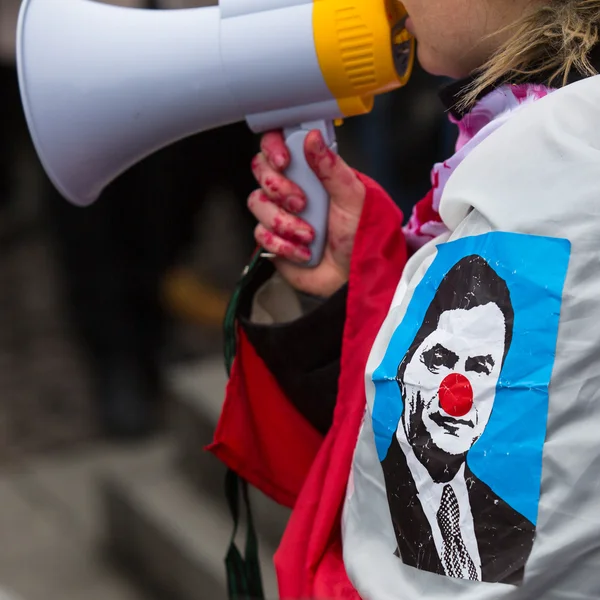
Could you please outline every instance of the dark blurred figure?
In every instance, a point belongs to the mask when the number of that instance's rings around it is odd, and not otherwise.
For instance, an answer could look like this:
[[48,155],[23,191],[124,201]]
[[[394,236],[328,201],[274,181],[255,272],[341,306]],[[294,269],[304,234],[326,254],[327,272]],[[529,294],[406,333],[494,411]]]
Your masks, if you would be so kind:
[[[256,148],[256,140],[243,123],[192,137],[157,153],[131,169],[112,184],[92,206],[82,209],[69,204],[50,188],[48,203],[65,272],[69,303],[75,326],[88,353],[101,421],[105,432],[112,436],[130,436],[147,433],[155,428],[161,413],[162,386],[159,359],[164,340],[165,313],[161,301],[161,285],[169,270],[181,263],[194,237],[194,218],[211,188],[219,184],[230,189],[239,200],[239,209],[246,215],[244,202],[254,185],[248,165]],[[252,221],[247,217],[247,227],[239,234],[246,237],[249,253],[252,247]]]
[[[182,262],[194,238],[195,217],[211,189],[218,185],[228,188],[239,200],[239,209],[244,215],[246,227],[240,233],[251,251],[253,224],[245,209],[245,199],[255,186],[248,166],[257,146],[257,140],[243,123],[191,137],[157,153],[132,168],[109,186],[95,204],[83,209],[68,204],[49,185],[47,190],[49,211],[64,269],[68,300],[75,327],[87,352],[101,423],[105,434],[114,437],[134,437],[154,431],[161,419],[163,392],[161,379],[160,358],[164,340],[165,311],[161,301],[161,286],[169,270]],[[147,2],[147,8],[158,8],[157,2]],[[114,0],[114,4],[140,4]]]

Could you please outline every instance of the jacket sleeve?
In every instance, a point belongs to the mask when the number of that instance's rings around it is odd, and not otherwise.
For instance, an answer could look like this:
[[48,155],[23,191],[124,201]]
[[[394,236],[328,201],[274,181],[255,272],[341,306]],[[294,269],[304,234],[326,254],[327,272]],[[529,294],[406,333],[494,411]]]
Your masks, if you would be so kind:
[[346,312],[345,305],[347,290],[345,285],[327,300],[297,297],[301,311],[299,317],[284,323],[264,323],[253,317],[252,307],[256,301],[257,291],[268,286],[268,280],[274,274],[271,263],[264,263],[255,279],[242,293],[239,310],[239,323],[247,338],[276,380],[282,391],[303,417],[321,434],[326,434],[332,422],[337,392],[337,382],[339,375],[342,338]]
[[[347,311],[348,288],[344,287],[330,298],[319,303],[309,311],[281,324],[252,318],[257,294],[273,277],[273,267],[267,263],[259,266],[252,280],[241,293],[237,316],[237,349],[222,413],[210,451],[251,484],[282,504],[293,506],[331,424],[336,406],[342,349],[348,326]],[[385,277],[384,266],[390,262],[381,258],[391,252],[398,253],[397,264],[403,264],[407,253],[401,230],[402,216],[399,209],[376,183],[363,176],[368,191],[358,235],[372,236],[376,227],[382,227],[381,239],[360,243],[362,256],[351,259],[367,266],[366,273],[374,278]],[[394,272],[388,285],[395,287],[399,273]],[[359,315],[355,315],[351,331],[354,336]],[[350,280],[355,289],[367,282]]]

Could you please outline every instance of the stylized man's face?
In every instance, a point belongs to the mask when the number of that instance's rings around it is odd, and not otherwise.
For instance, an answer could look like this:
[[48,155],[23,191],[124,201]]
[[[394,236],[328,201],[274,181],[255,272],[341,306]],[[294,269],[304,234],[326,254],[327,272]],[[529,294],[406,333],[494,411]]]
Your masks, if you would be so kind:
[[497,304],[490,303],[467,310],[453,310],[442,313],[438,326],[419,346],[406,367],[403,378],[403,399],[405,406],[402,422],[407,438],[411,444],[427,445],[432,441],[438,448],[449,454],[457,455],[466,453],[483,433],[491,414],[504,351],[505,337],[505,319]]

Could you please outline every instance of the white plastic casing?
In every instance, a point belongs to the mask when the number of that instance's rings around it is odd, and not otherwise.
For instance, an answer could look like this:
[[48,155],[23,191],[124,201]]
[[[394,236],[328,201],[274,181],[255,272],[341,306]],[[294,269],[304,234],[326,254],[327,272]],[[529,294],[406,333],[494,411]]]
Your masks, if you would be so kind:
[[237,100],[251,129],[256,132],[289,126],[317,119],[334,119],[342,116],[338,104],[324,81],[319,64],[314,42],[313,25],[313,2],[304,0],[261,0],[252,3],[238,0],[221,0],[221,42],[223,66],[233,95]]

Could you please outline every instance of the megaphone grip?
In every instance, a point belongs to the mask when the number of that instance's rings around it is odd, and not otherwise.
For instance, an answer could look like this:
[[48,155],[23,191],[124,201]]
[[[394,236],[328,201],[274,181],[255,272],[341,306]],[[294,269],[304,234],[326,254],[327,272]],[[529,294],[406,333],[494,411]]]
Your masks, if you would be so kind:
[[323,135],[325,141],[332,151],[337,152],[333,123],[326,121],[319,121],[304,124],[284,130],[284,135],[291,157],[290,164],[285,174],[287,178],[294,182],[304,191],[307,201],[306,209],[298,215],[314,228],[315,236],[314,240],[310,246],[311,260],[303,265],[309,268],[318,266],[322,259],[327,237],[329,206],[329,195],[307,161],[304,150],[304,143],[307,135],[311,130],[319,129]]

